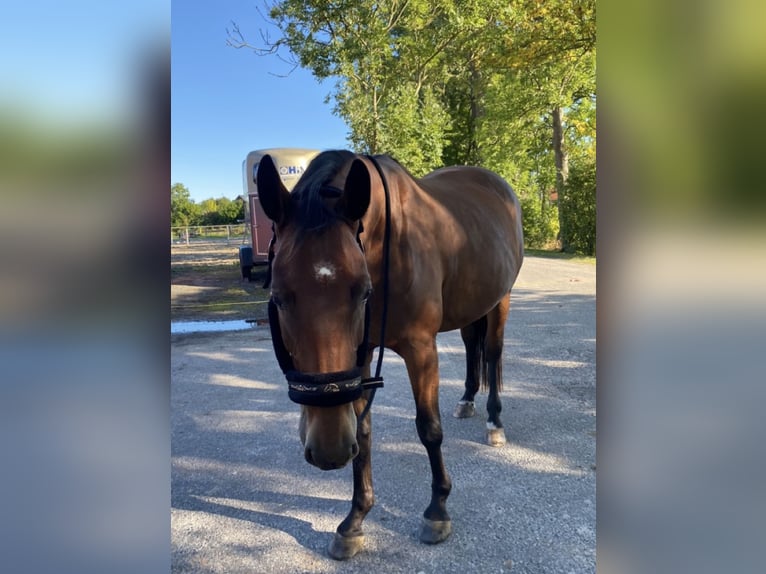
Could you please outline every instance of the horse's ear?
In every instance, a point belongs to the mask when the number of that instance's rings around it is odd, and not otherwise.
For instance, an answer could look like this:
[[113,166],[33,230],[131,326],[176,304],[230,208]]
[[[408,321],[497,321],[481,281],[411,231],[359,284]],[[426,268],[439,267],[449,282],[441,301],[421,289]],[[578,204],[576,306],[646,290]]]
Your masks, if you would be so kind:
[[338,201],[336,205],[336,209],[342,216],[351,221],[360,220],[366,212],[369,206],[371,195],[371,182],[369,172],[365,163],[359,159],[355,159],[352,164],[345,182],[343,195]]
[[257,171],[256,181],[259,200],[264,211],[268,217],[278,225],[284,222],[287,217],[290,203],[290,194],[282,182],[273,160],[270,155],[266,155],[261,158]]

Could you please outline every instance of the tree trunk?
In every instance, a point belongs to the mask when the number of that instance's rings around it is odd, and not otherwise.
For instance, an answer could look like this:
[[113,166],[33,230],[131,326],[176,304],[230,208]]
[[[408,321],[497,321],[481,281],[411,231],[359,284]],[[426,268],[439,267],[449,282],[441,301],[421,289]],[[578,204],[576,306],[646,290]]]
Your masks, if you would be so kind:
[[373,128],[371,140],[369,143],[369,154],[374,155],[378,153],[378,129],[379,125],[378,106],[378,95],[377,90],[374,86],[372,95],[373,101]]
[[565,193],[565,186],[568,178],[569,170],[569,157],[564,145],[564,134],[562,124],[562,108],[557,106],[552,111],[553,134],[552,141],[556,171],[556,184],[559,223],[560,229],[559,234],[560,250],[566,252],[570,251],[568,232],[566,224],[567,221]]
[[482,160],[479,147],[478,138],[478,123],[483,111],[481,103],[482,92],[481,79],[481,75],[472,57],[469,65],[470,71],[470,90],[469,94],[470,102],[470,113],[468,129],[469,134],[468,145],[466,152],[466,163],[469,165],[482,165]]

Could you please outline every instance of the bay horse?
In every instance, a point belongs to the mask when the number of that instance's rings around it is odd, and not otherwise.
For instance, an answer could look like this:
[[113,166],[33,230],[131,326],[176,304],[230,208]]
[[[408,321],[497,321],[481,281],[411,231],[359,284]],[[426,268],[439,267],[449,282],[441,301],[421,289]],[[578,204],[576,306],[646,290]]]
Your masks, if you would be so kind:
[[[415,401],[417,433],[428,454],[432,476],[432,496],[421,523],[420,540],[431,545],[445,540],[451,533],[451,521],[445,505],[452,486],[441,455],[442,431],[438,398],[439,379],[436,333],[460,328],[467,355],[465,391],[453,414],[464,418],[475,414],[474,398],[482,382],[488,388],[486,441],[495,447],[505,443],[500,400],[503,339],[511,289],[524,259],[520,204],[510,186],[497,174],[479,167],[446,167],[417,180],[389,156],[361,156],[348,151],[325,151],[314,158],[291,193],[284,186],[271,156],[261,158],[256,177],[260,204],[274,225],[269,313],[275,352],[287,379],[290,398],[301,405],[299,433],[307,462],[324,470],[341,468],[353,459],[353,493],[351,510],[338,527],[328,551],[332,559],[352,558],[363,546],[362,522],[374,503],[371,466],[371,404],[379,379],[383,348],[389,348],[404,359]],[[373,348],[379,347],[378,378],[370,378]]]

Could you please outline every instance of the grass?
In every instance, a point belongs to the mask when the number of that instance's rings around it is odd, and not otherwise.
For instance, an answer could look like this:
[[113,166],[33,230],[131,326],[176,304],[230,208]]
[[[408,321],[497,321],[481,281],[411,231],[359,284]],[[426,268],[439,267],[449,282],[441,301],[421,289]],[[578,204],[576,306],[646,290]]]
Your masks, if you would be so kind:
[[252,274],[252,282],[242,279],[238,257],[238,246],[234,244],[221,246],[201,245],[173,245],[171,249],[171,320],[175,321],[248,319],[258,321],[267,319],[267,310],[268,290],[261,289],[266,271],[265,267],[254,267]]
[[566,253],[556,250],[539,249],[525,248],[525,255],[529,256],[574,261],[596,265],[596,256],[588,256],[571,253]]
[[[265,321],[267,317],[267,303],[269,292],[261,287],[265,277],[266,269],[264,265],[253,268],[251,282],[242,279],[238,256],[238,245],[233,243],[216,245],[171,245],[171,321],[234,320],[242,319],[246,320]],[[525,249],[526,256],[541,257],[576,261],[595,265],[596,258],[559,252],[551,250]]]

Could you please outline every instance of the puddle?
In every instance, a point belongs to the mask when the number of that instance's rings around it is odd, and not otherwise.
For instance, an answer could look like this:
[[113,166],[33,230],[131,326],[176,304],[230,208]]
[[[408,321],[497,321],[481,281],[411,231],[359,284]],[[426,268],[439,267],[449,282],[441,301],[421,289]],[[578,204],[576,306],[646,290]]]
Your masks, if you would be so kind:
[[244,320],[231,320],[229,321],[183,321],[171,322],[171,334],[206,332],[217,332],[247,330],[253,328],[256,323],[252,321]]

